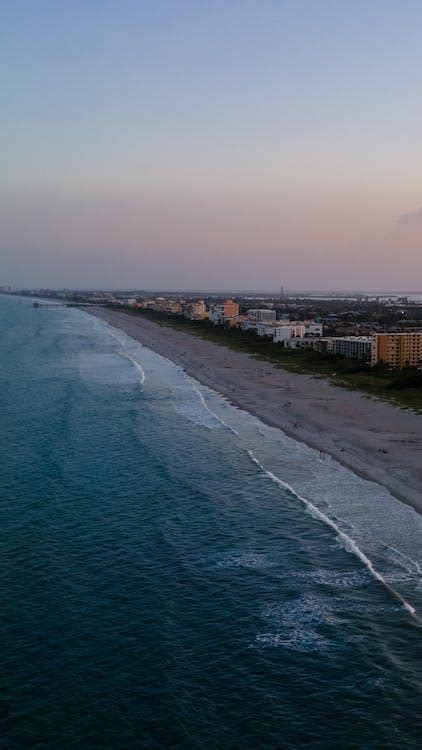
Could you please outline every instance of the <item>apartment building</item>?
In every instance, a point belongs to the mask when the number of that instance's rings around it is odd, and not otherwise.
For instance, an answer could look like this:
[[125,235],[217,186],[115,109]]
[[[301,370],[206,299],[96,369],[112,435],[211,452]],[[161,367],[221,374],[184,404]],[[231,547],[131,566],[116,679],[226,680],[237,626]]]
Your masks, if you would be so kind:
[[371,362],[372,366],[382,363],[390,367],[397,368],[402,368],[408,366],[422,366],[422,332],[412,332],[408,333],[386,333],[374,334],[372,337],[372,343]]
[[222,324],[227,320],[235,318],[239,316],[239,305],[231,299],[227,299],[224,303],[211,305],[208,316],[209,320],[213,323],[217,325]]
[[347,337],[331,337],[329,340],[327,349],[330,354],[336,355],[354,359],[367,360],[371,360],[371,337],[361,336],[349,336]]
[[322,353],[328,353],[353,359],[369,360],[371,351],[371,341],[370,337],[293,337],[282,342],[285,348],[294,349],[302,349],[311,348]]
[[266,308],[259,309],[251,309],[247,310],[247,315],[249,318],[258,322],[271,322],[276,320],[276,311]]
[[273,342],[276,343],[281,343],[289,339],[296,337],[302,337],[304,334],[304,327],[293,324],[281,324],[274,327]]
[[316,337],[300,338],[298,337],[285,340],[283,343],[284,348],[293,349],[313,349],[320,352],[327,352],[330,341],[330,338]]

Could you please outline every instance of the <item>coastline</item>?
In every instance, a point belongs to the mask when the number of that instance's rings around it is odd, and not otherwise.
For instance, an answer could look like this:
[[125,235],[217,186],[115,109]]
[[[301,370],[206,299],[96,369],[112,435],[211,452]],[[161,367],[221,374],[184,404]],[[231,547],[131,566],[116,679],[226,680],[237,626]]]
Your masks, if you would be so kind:
[[278,367],[185,332],[116,310],[97,308],[85,312],[101,319],[124,332],[142,344],[173,361],[198,381],[225,396],[233,405],[251,413],[269,425],[280,429],[289,436],[329,455],[358,475],[384,486],[397,498],[422,514],[422,417],[379,400],[370,399],[363,394],[332,385],[328,381],[307,375],[288,372]]

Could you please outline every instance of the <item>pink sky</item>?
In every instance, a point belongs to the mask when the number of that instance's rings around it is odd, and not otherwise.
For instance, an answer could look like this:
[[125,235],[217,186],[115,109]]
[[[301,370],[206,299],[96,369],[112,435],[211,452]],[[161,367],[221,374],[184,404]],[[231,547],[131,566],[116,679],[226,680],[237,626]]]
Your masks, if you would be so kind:
[[36,3],[5,3],[0,10],[0,85],[2,93],[0,196],[0,285],[49,286],[275,289],[282,283],[288,288],[341,289],[405,289],[422,287],[422,100],[420,96],[422,80],[422,4],[416,0],[329,2],[254,0],[196,3],[190,0],[108,3],[75,1],[65,4],[40,0]]

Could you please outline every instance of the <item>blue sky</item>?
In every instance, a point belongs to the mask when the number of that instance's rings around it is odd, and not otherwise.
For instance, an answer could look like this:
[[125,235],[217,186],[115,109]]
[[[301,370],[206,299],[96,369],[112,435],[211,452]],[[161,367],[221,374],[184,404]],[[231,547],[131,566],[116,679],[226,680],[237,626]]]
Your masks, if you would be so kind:
[[[0,4],[1,151],[0,206],[4,284],[131,285],[135,278],[140,286],[271,286],[275,275],[288,286],[329,287],[407,287],[421,268],[422,201],[421,135],[422,2],[368,0],[364,2],[314,1],[139,2],[55,2],[14,0]],[[402,222],[403,214],[415,215],[415,222]]]

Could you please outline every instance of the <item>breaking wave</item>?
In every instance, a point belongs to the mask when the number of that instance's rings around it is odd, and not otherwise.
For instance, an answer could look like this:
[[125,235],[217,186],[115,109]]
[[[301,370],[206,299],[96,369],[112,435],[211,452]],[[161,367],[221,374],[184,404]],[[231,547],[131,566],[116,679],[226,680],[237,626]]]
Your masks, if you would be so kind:
[[416,610],[400,593],[395,590],[375,568],[372,562],[360,548],[356,542],[337,526],[335,522],[320,510],[311,502],[295,491],[293,487],[282,480],[270,471],[266,469],[250,450],[247,451],[251,459],[269,479],[280,487],[287,491],[302,502],[313,516],[324,523],[336,532],[338,539],[342,541],[346,549],[360,559],[375,579],[381,583],[394,597],[398,599],[401,603],[412,616],[416,616]]

